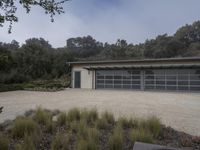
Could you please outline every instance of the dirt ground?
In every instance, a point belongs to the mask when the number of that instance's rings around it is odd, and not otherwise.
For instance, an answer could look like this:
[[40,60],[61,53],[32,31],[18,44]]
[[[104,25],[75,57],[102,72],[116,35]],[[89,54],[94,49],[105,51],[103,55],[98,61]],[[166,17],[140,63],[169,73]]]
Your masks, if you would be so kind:
[[110,111],[114,113],[116,117],[122,116],[145,117],[149,116],[154,115],[158,116],[165,125],[170,126],[180,131],[183,131],[190,134],[200,136],[200,93],[161,92],[134,91],[102,90],[94,90],[72,89],[67,89],[67,90],[56,92],[43,92],[21,91],[6,92],[0,93],[0,105],[4,106],[3,114],[0,114],[0,123],[7,119],[14,119],[17,115],[21,115],[27,110],[31,109],[35,109],[38,105],[48,109],[53,109],[68,110],[74,107],[89,108],[96,107],[100,112],[106,110]]

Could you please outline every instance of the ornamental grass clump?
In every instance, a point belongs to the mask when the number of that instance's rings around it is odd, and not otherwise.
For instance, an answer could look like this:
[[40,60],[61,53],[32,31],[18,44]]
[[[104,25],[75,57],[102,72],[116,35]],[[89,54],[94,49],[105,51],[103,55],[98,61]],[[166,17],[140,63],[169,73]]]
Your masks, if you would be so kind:
[[157,117],[153,116],[154,117],[149,117],[151,118],[147,119],[147,126],[148,128],[155,138],[158,137],[161,132],[162,126],[161,127],[161,122],[160,121]]
[[160,121],[157,117],[154,116],[150,117],[146,120],[142,120],[140,124],[140,127],[144,128],[145,130],[149,130],[155,138],[158,137],[161,131],[162,127],[162,126]]
[[109,150],[122,150],[123,146],[123,131],[121,127],[120,126],[116,126],[118,127],[115,127],[113,134],[110,136],[108,142]]
[[25,117],[18,117],[14,122],[14,124],[12,130],[12,134],[14,138],[22,138],[26,135],[38,135],[40,134],[40,130],[37,124],[37,123],[34,122],[31,118]]
[[133,144],[137,141],[139,142],[152,143],[153,143],[153,136],[149,131],[142,128],[138,129],[132,129],[129,136],[130,136],[130,139]]
[[115,120],[113,114],[106,111],[102,114],[101,118],[106,120],[108,124],[114,124]]
[[108,129],[109,125],[106,119],[105,118],[101,118],[97,120],[96,123],[96,127],[99,129]]
[[0,150],[8,150],[9,149],[9,145],[10,143],[8,138],[2,135],[0,135]]
[[89,111],[85,109],[82,111],[81,112],[81,119],[85,120],[88,124],[93,124],[97,119],[98,121],[98,113],[96,109],[95,108],[90,110]]
[[50,121],[51,123],[52,119],[52,114],[51,116],[50,112],[48,112],[40,107],[38,107],[36,111],[35,116],[33,117],[36,122],[42,125],[43,125],[47,126],[45,125],[49,124]]
[[65,112],[61,112],[58,117],[57,119],[57,123],[59,126],[63,126],[66,125],[67,119],[67,114]]
[[123,129],[134,127],[134,123],[132,119],[128,119],[125,117],[120,117],[117,122],[119,126],[120,125]]
[[67,121],[71,122],[74,121],[79,121],[81,117],[81,114],[79,109],[78,108],[74,108],[70,110],[69,109],[67,116]]
[[69,145],[72,138],[72,134],[71,133],[67,133],[63,134],[64,133],[58,133],[55,137],[51,144],[51,150],[65,150],[69,149]]
[[36,140],[35,137],[36,139],[36,137],[28,135],[26,135],[24,136],[24,140],[23,144],[16,144],[15,146],[15,150],[36,150],[36,142],[35,144]]
[[83,120],[82,120],[78,123],[77,127],[76,131],[77,129],[77,134],[78,138],[82,138],[87,139],[88,137],[88,127],[85,121]]

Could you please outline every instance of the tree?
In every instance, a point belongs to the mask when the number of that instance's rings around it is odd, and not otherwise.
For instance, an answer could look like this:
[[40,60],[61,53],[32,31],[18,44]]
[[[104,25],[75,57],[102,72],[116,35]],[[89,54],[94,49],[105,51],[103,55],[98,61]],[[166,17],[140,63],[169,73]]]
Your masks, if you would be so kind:
[[50,15],[52,23],[54,20],[53,16],[56,14],[60,14],[65,12],[64,11],[62,5],[65,2],[69,0],[62,0],[58,1],[54,0],[0,0],[0,26],[2,27],[5,22],[9,22],[10,24],[8,30],[9,33],[11,33],[12,26],[13,22],[17,22],[18,21],[18,17],[16,15],[17,8],[18,3],[17,2],[25,8],[27,13],[29,13],[31,9],[31,7],[36,6],[38,6],[44,9],[45,13]]

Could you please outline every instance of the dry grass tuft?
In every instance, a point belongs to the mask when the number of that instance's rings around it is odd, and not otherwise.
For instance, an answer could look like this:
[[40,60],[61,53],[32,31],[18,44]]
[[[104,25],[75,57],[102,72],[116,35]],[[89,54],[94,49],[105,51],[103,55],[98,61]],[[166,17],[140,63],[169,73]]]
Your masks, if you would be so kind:
[[38,126],[31,118],[25,117],[19,117],[14,121],[14,125],[12,129],[12,134],[14,138],[22,138],[26,135],[38,135],[40,132],[40,130]]

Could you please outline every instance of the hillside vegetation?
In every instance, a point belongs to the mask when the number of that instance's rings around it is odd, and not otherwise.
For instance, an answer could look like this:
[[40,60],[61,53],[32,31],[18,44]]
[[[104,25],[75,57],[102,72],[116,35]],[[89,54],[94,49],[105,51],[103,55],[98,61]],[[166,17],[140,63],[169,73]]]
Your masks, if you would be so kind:
[[59,48],[53,48],[47,41],[42,38],[33,38],[27,39],[21,47],[18,42],[14,40],[10,43],[0,43],[0,85],[5,84],[20,83],[29,82],[40,79],[41,80],[49,80],[62,77],[63,76],[69,76],[70,70],[69,66],[65,63],[68,61],[87,60],[129,59],[152,58],[160,58],[183,57],[189,57],[200,56],[200,21],[196,21],[191,25],[186,25],[178,29],[176,33],[170,36],[166,34],[159,35],[154,39],[148,39],[143,43],[135,45],[131,43],[127,43],[125,39],[120,39],[114,44],[104,43],[97,41],[91,36],[73,38],[67,39],[67,46]]

